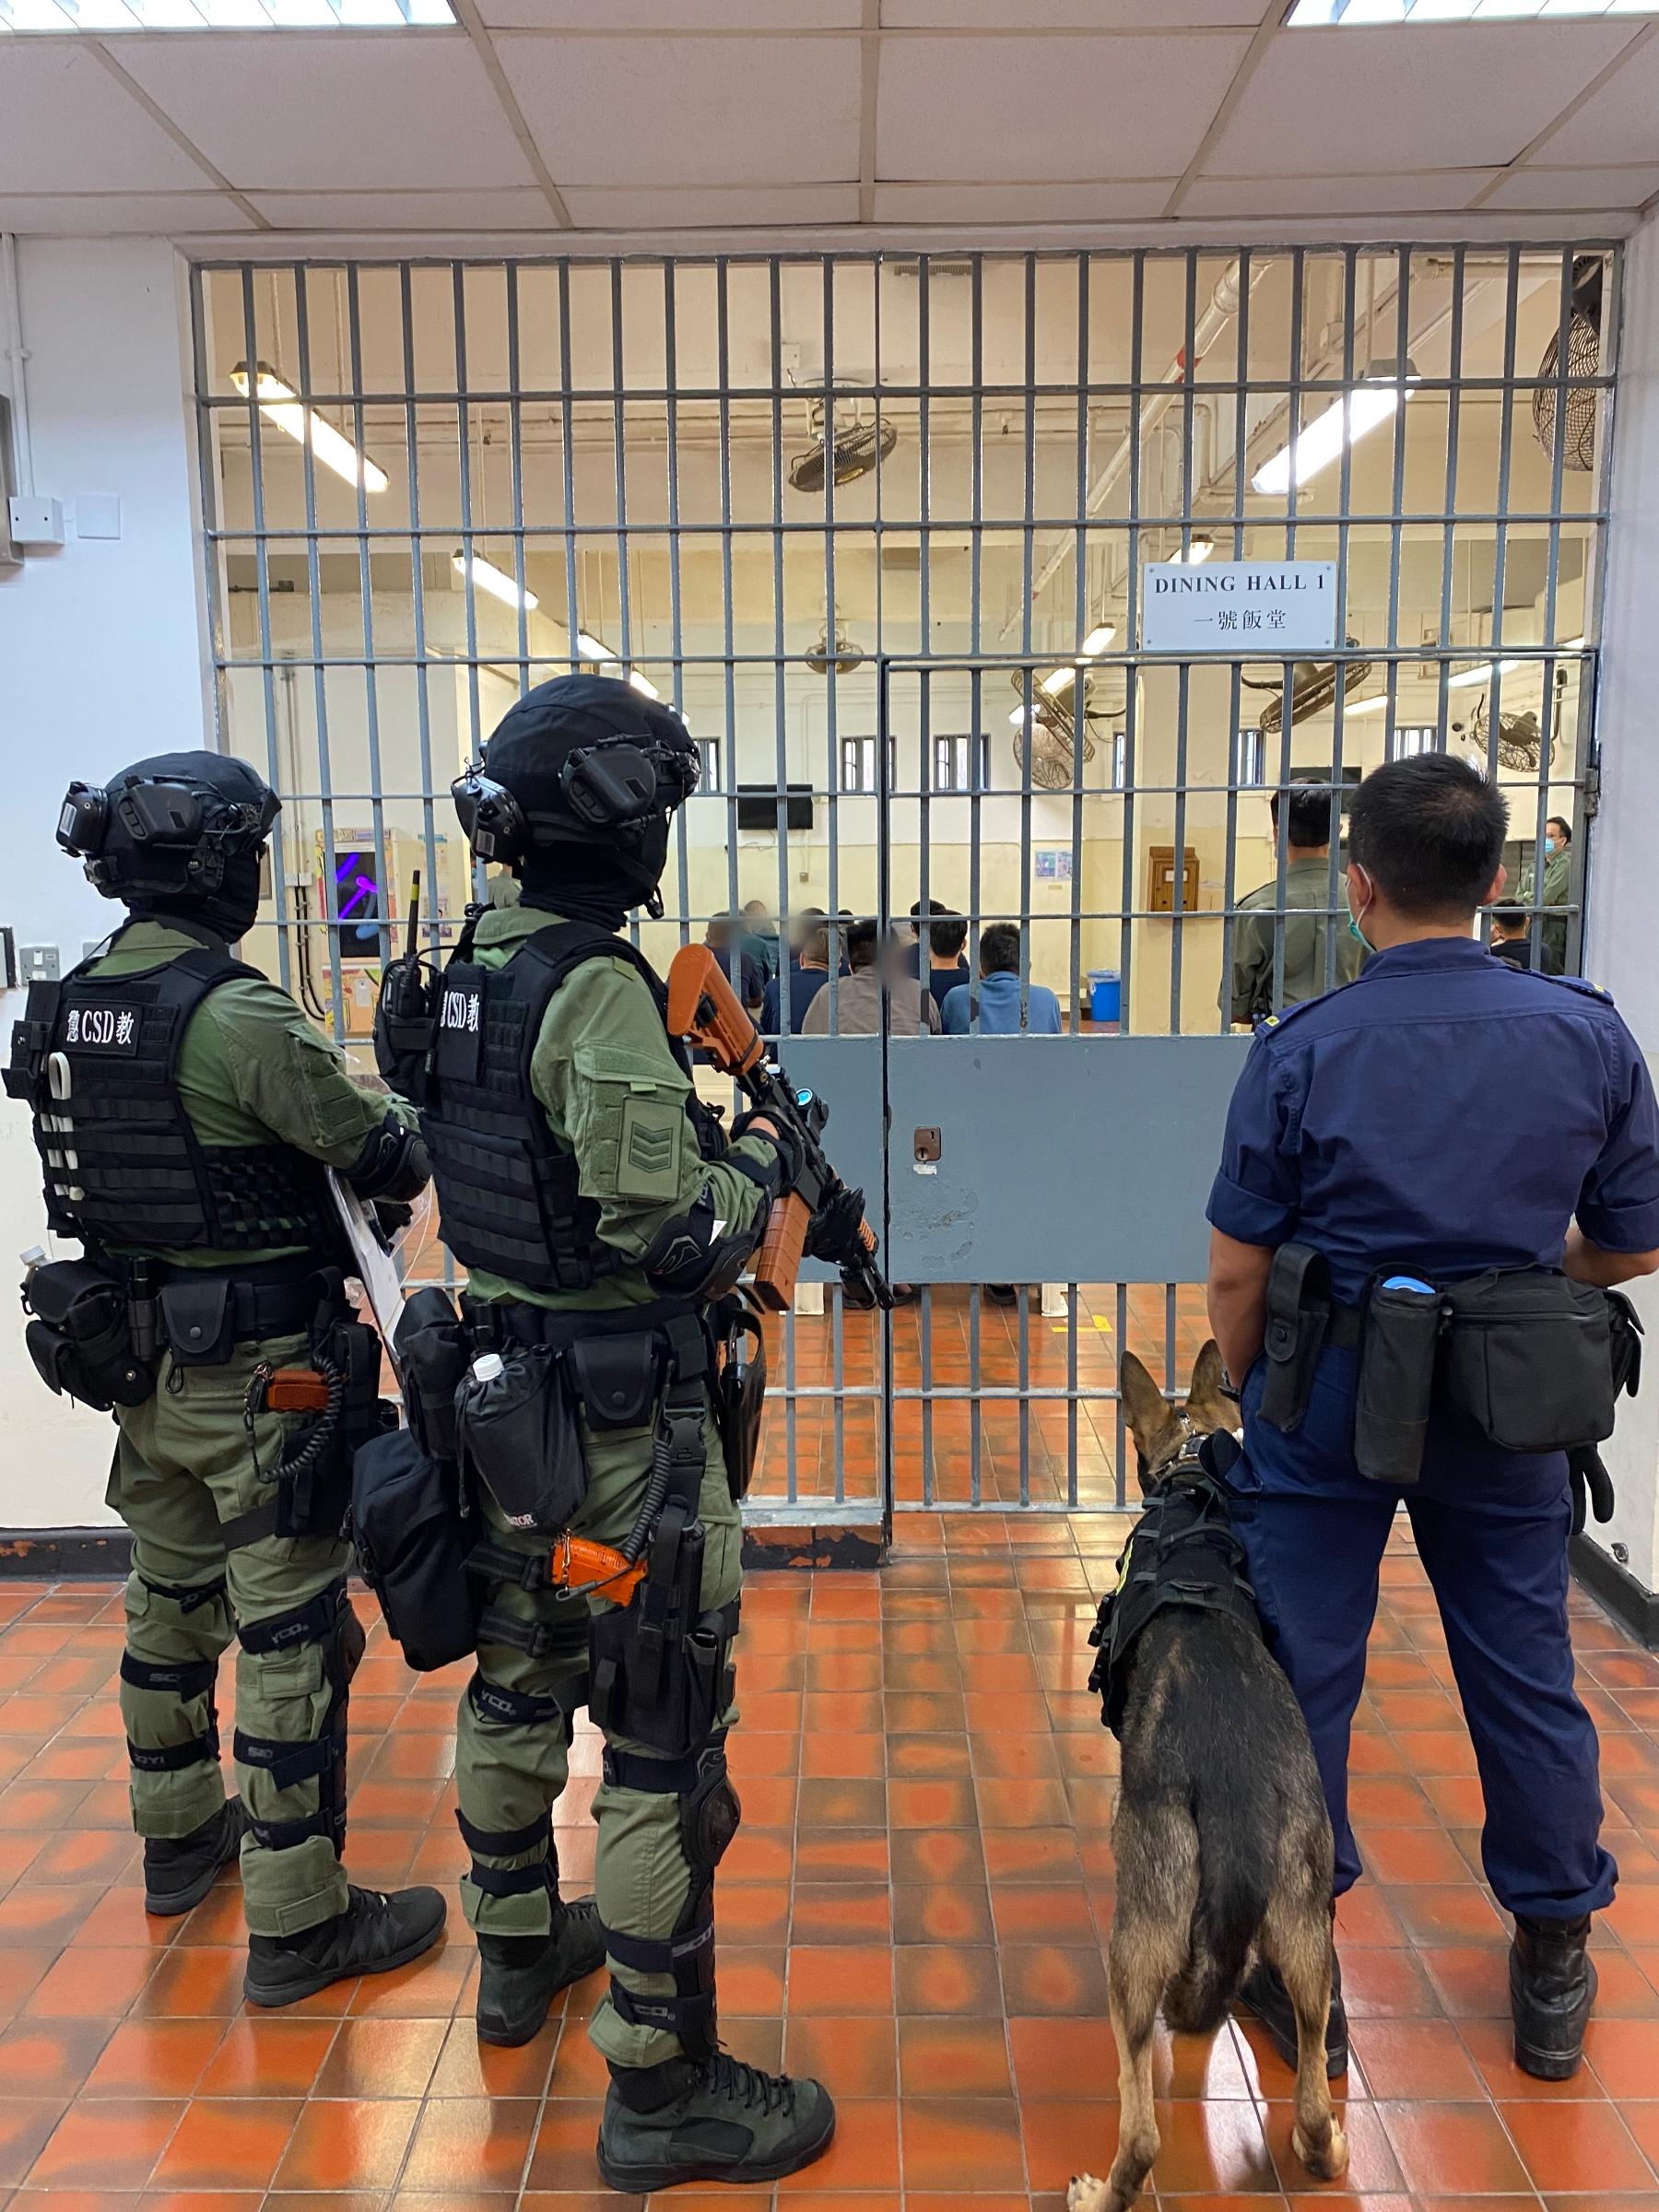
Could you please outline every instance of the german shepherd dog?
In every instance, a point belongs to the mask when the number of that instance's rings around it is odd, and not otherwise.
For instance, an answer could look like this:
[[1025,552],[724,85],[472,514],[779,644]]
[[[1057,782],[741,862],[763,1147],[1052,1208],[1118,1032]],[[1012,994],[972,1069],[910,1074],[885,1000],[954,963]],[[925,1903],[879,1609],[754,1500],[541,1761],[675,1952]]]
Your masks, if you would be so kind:
[[[1110,2008],[1120,2061],[1120,2140],[1109,2181],[1075,2177],[1068,2194],[1069,2212],[1125,2212],[1152,2168],[1159,2147],[1153,2099],[1152,2038],[1160,1999],[1170,2026],[1186,2033],[1211,2033],[1223,2020],[1253,1956],[1277,1967],[1295,2008],[1300,2037],[1293,2147],[1304,2168],[1322,2181],[1340,2178],[1348,2164],[1348,2145],[1334,2115],[1326,2071],[1325,2033],[1332,1981],[1332,1832],[1308,1732],[1284,1674],[1243,1622],[1220,1611],[1176,1607],[1155,1614],[1135,1645],[1122,1729],[1121,1785],[1113,1829],[1118,1887],[1109,1947]],[[1235,1424],[1214,1341],[1198,1355],[1185,1405],[1177,1412],[1134,1354],[1124,1355],[1119,1382],[1147,1497],[1194,1468],[1199,1440]]]

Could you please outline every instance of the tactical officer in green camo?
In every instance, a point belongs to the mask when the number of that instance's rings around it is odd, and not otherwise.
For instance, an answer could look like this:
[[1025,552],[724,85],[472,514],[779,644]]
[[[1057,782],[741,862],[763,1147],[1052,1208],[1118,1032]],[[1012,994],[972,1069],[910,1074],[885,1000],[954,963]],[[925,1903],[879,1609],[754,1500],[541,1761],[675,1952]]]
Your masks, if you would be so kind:
[[[342,1489],[320,1448],[304,1458],[295,1414],[257,1410],[260,1369],[308,1368],[350,1323],[338,1274],[324,1265],[338,1236],[323,1169],[337,1168],[364,1198],[415,1196],[428,1171],[410,1114],[354,1085],[339,1054],[287,994],[229,954],[257,913],[262,858],[279,802],[245,764],[203,751],[143,759],[101,790],[72,785],[57,834],[100,891],[130,910],[107,948],[58,983],[32,987],[6,1086],[34,1107],[52,1230],[82,1241],[87,1263],[43,1263],[29,1277],[30,1350],[52,1385],[115,1409],[119,1432],[108,1498],[134,1535],[121,1695],[149,1912],[186,1912],[239,1851],[250,1940],[245,1994],[261,2006],[284,2005],[346,1976],[379,1971],[418,1956],[440,1936],[444,1902],[429,1888],[383,1896],[349,1885],[343,1864],[347,1694],[364,1640],[347,1596]],[[225,1800],[214,1706],[218,1661],[237,1635],[237,1797]]]
[[[620,933],[629,909],[658,902],[671,814],[697,784],[699,756],[679,717],[617,680],[574,676],[541,685],[510,711],[454,796],[476,853],[513,867],[521,900],[479,912],[441,977],[423,1119],[446,1241],[470,1272],[465,1311],[476,1344],[514,1360],[526,1346],[556,1346],[576,1397],[584,1485],[564,1526],[615,1547],[650,1528],[647,1581],[627,1605],[567,1600],[548,1586],[548,1530],[515,1526],[484,1468],[479,1498],[490,1535],[473,1558],[490,1582],[476,1673],[459,1705],[459,1821],[474,1859],[461,1893],[482,1955],[477,2030],[489,2041],[521,2042],[537,2031],[555,1992],[608,1958],[610,1983],[590,2030],[612,2073],[598,2150],[606,2180],[635,2194],[702,2176],[744,2181],[781,2177],[820,2155],[834,2130],[833,2105],[819,2083],[765,2076],[719,2050],[715,2019],[712,1879],[740,1812],[724,1767],[741,1572],[741,1525],[710,1411],[707,1302],[731,1289],[798,1164],[770,1121],[738,1123],[730,1147],[696,1100],[684,1052],[667,1037],[662,985]],[[597,1819],[596,1906],[560,1903],[549,1813],[566,1783],[571,1711],[585,1700],[606,1736]]]

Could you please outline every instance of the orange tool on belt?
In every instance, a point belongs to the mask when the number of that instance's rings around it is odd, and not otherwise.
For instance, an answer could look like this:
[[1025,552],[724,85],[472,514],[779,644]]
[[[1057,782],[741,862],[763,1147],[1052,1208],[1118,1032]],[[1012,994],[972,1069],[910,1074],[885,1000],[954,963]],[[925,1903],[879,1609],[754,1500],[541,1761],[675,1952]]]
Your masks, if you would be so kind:
[[563,1594],[596,1593],[621,1606],[628,1604],[647,1571],[644,1558],[630,1561],[619,1550],[594,1540],[564,1533],[554,1541],[550,1561],[550,1584]]
[[330,1393],[329,1378],[311,1369],[278,1368],[265,1374],[261,1394],[263,1402],[254,1410],[282,1413],[297,1412],[323,1414],[328,1410]]

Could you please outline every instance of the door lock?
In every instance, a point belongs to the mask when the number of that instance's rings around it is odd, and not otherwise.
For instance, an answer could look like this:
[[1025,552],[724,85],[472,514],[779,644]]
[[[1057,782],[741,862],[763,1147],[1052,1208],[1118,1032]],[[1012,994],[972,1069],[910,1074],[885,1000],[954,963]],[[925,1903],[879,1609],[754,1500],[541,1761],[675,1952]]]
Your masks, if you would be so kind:
[[942,1157],[942,1133],[938,1126],[924,1126],[915,1128],[913,1135],[913,1158],[917,1164],[936,1163]]

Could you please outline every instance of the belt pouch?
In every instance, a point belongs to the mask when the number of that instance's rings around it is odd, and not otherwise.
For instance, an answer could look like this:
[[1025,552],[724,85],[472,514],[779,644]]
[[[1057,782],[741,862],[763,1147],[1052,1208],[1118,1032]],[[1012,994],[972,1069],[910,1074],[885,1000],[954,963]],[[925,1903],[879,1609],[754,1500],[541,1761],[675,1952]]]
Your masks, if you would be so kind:
[[1259,1417],[1285,1433],[1292,1433],[1303,1418],[1331,1312],[1329,1265],[1323,1253],[1310,1246],[1289,1242],[1275,1252],[1267,1288],[1267,1319],[1264,1347],[1266,1368],[1258,1406]]
[[34,1316],[26,1328],[26,1344],[38,1372],[54,1393],[65,1393],[100,1411],[143,1404],[154,1394],[154,1369],[136,1359],[131,1337],[125,1287],[94,1263],[83,1260],[42,1264],[34,1267],[24,1288],[27,1302]]
[[234,1341],[234,1288],[229,1277],[206,1277],[199,1280],[182,1276],[161,1287],[159,1298],[163,1335],[177,1366],[183,1368],[221,1365],[230,1358]]
[[652,1420],[659,1396],[663,1350],[661,1340],[653,1331],[584,1337],[568,1347],[565,1357],[571,1382],[591,1428],[600,1431],[642,1428]]
[[1362,1333],[1355,1414],[1354,1453],[1360,1474],[1370,1480],[1395,1487],[1409,1487],[1418,1480],[1434,1386],[1437,1348],[1443,1323],[1444,1300],[1441,1291],[1382,1288],[1379,1283],[1370,1294]]
[[396,1349],[403,1374],[407,1418],[425,1452],[437,1460],[453,1460],[456,1455],[456,1394],[465,1376],[468,1361],[467,1335],[446,1292],[430,1286],[409,1297],[396,1331]]
[[735,1502],[740,1502],[749,1488],[759,1453],[760,1428],[768,1375],[765,1338],[758,1315],[745,1299],[734,1299],[722,1312],[721,1360],[712,1389],[716,1426],[720,1437],[730,1493]]
[[456,1394],[457,1441],[511,1527],[553,1535],[566,1528],[586,1495],[587,1473],[576,1420],[559,1351],[547,1345],[511,1345],[503,1349],[501,1372],[483,1381],[469,1371]]
[[389,1629],[411,1667],[425,1672],[465,1656],[474,1649],[483,1596],[479,1579],[467,1574],[468,1531],[461,1513],[456,1488],[458,1469],[429,1457],[410,1430],[378,1436],[360,1447],[354,1458],[351,1523],[360,1570],[379,1600]]
[[1452,1425],[1474,1439],[1512,1453],[1540,1453],[1603,1441],[1613,1432],[1616,1394],[1612,1314],[1606,1293],[1549,1270],[1497,1271],[1451,1286],[1445,1293],[1450,1330],[1442,1371],[1443,1404]]

